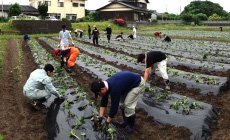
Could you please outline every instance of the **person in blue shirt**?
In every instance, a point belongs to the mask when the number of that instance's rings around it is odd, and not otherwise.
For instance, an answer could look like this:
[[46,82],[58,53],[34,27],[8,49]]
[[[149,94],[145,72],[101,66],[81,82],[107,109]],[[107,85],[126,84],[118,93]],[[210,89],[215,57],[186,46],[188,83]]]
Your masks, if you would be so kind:
[[51,97],[52,94],[61,99],[64,99],[64,97],[59,94],[59,93],[53,85],[51,80],[50,75],[51,77],[54,70],[54,67],[50,64],[46,64],[44,68],[45,69],[37,69],[33,71],[30,75],[29,79],[26,82],[23,88],[23,95],[32,100],[31,104],[36,110],[40,110],[41,104]]
[[25,41],[30,40],[29,36],[27,35],[29,34],[25,34],[23,38]]
[[111,105],[108,118],[105,122],[101,127],[102,128],[107,126],[112,120],[117,113],[119,105],[122,112],[123,120],[125,121],[118,123],[123,127],[124,127],[126,132],[133,132],[134,128],[135,120],[136,117],[135,112],[135,106],[136,108],[138,98],[140,94],[144,89],[145,84],[144,80],[139,74],[127,71],[122,71],[115,74],[111,77],[105,81],[96,81],[91,84],[91,91],[95,93],[95,95],[96,99],[98,95],[102,96],[102,99],[100,104],[99,121],[97,122],[101,123],[108,103],[108,99],[110,95],[111,99]]

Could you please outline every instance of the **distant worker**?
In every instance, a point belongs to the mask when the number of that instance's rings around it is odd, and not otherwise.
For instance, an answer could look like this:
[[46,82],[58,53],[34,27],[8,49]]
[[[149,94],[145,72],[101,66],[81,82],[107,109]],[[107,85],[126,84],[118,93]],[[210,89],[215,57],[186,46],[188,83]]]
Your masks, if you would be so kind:
[[70,71],[72,75],[76,75],[74,74],[75,66],[75,62],[79,54],[80,53],[78,49],[74,47],[68,47],[63,50],[57,49],[54,52],[55,57],[57,56],[61,56],[61,69],[64,65],[64,57],[68,58],[67,59],[67,62],[66,62],[68,65],[69,71]]
[[96,26],[94,26],[94,28],[92,32],[93,40],[94,47],[96,45],[98,45],[99,32]]
[[131,133],[134,131],[135,119],[136,118],[135,111],[138,99],[141,93],[144,90],[145,84],[144,80],[139,74],[127,71],[122,71],[115,74],[111,77],[105,81],[97,81],[92,83],[91,86],[91,91],[95,93],[95,95],[96,99],[98,95],[102,96],[99,112],[99,118],[97,122],[98,122],[100,125],[104,116],[105,112],[108,102],[109,96],[111,99],[111,105],[110,109],[109,114],[105,123],[101,125],[99,129],[106,128],[106,127],[112,120],[117,113],[119,107],[119,105],[121,110],[123,118],[123,122],[118,123],[124,128],[125,128],[125,131]]
[[69,42],[69,38],[72,42],[73,47],[74,45],[74,43],[70,33],[70,31],[66,30],[66,26],[64,25],[62,25],[62,31],[59,32],[59,38],[58,42],[60,49],[64,49],[65,47],[69,47],[70,46]]
[[138,57],[137,62],[140,63],[140,62],[146,64],[146,67],[144,75],[144,81],[147,82],[149,74],[150,72],[152,77],[153,76],[154,78],[155,74],[156,76],[155,71],[157,67],[161,75],[164,80],[165,84],[165,89],[170,90],[169,82],[168,78],[167,69],[167,60],[166,56],[163,52],[159,51],[151,51],[145,54],[140,54]]
[[122,32],[118,35],[117,35],[115,39],[118,40],[124,39],[122,40],[125,41],[125,39],[123,37],[123,32]]
[[75,32],[75,36],[78,37],[78,35],[81,39],[82,38],[83,32],[83,30],[79,29],[77,29],[73,32]]
[[106,29],[107,39],[108,43],[110,43],[111,33],[112,35],[112,30],[109,24],[108,27]]
[[37,110],[41,110],[42,104],[44,102],[51,97],[52,94],[61,99],[64,99],[64,97],[59,94],[59,93],[53,85],[50,76],[52,76],[53,70],[54,72],[54,67],[50,64],[46,64],[44,68],[45,69],[37,69],[33,71],[30,75],[23,88],[23,95],[30,99],[32,107],[33,107]]
[[133,35],[131,34],[126,38],[129,39],[127,38],[134,39]]
[[30,40],[29,36],[27,35],[29,34],[25,34],[23,38],[25,41]]
[[220,31],[222,32],[223,31],[223,27],[219,27]]
[[91,38],[91,28],[89,24],[88,26],[88,34],[90,40]]
[[155,30],[154,35],[156,39],[159,37],[161,38],[161,32],[156,31]]
[[164,37],[163,41],[167,42],[171,42],[171,38],[165,34],[164,33]]
[[136,29],[133,25],[133,38],[136,39]]

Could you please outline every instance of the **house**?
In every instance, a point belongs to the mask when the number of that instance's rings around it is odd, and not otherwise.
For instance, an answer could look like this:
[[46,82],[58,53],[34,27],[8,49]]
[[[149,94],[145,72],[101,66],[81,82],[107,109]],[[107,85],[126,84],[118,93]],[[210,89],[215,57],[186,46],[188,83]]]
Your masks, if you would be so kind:
[[122,18],[126,21],[147,21],[152,18],[151,17],[152,11],[151,11],[147,9],[147,5],[149,2],[149,0],[110,0],[111,3],[108,4],[101,8],[97,9],[98,12],[99,10],[99,20],[107,20],[117,18]]
[[29,0],[30,5],[35,8],[38,9],[38,6],[44,3],[48,5],[48,15],[51,16],[55,16],[57,19],[68,18],[71,20],[75,20],[79,18],[81,18],[85,16],[85,0]]
[[[38,10],[33,7],[32,7],[28,5],[21,5],[22,9],[22,14],[25,15],[35,15],[35,16],[39,15],[39,14]],[[4,5],[2,6],[1,5],[0,8],[0,14],[1,12],[0,17],[6,17],[7,19],[10,5]],[[3,11],[2,8],[3,7]]]

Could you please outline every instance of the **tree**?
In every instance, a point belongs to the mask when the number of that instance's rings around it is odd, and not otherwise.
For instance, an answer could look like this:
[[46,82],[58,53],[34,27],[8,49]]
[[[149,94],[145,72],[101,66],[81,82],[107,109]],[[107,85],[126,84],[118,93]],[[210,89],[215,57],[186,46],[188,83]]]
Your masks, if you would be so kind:
[[9,17],[13,16],[17,16],[21,14],[22,12],[22,7],[17,3],[13,4],[11,4],[9,8],[9,12],[8,13]]
[[215,13],[211,16],[209,16],[208,20],[211,21],[217,21],[222,19],[221,16],[220,16]]
[[226,16],[227,14],[227,12],[223,10],[223,6],[222,8],[219,4],[211,2],[212,1],[193,1],[188,5],[185,7],[181,14],[181,15],[186,14],[192,14],[196,15],[200,13],[206,14],[207,16],[208,17],[214,14],[215,12],[218,15],[222,16]]
[[48,14],[47,15],[48,9],[48,5],[47,5],[43,3],[44,4],[39,5],[38,8],[39,13],[42,17],[44,19]]
[[86,9],[85,10],[85,16],[88,16],[90,13],[90,11]]

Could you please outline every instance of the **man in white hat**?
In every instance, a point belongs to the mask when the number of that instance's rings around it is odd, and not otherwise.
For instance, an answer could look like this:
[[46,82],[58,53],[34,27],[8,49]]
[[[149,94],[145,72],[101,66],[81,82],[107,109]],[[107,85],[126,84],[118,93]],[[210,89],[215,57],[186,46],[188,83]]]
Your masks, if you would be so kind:
[[136,30],[134,26],[133,27],[133,37],[135,40],[136,36]]

